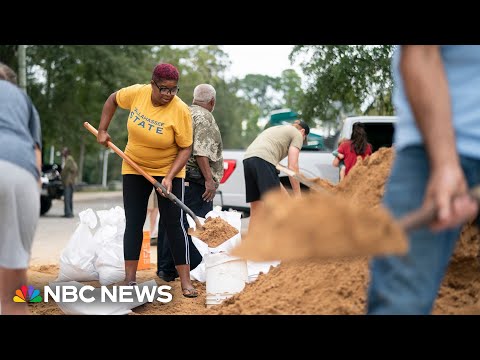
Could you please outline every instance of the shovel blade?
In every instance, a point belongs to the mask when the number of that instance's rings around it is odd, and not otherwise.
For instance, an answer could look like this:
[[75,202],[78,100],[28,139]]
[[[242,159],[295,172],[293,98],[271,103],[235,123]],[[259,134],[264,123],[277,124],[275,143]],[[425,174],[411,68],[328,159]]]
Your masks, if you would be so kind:
[[194,236],[194,237],[198,238],[203,234],[204,230],[202,227],[202,229],[198,228],[194,229],[195,228],[188,228],[187,232],[190,236]]

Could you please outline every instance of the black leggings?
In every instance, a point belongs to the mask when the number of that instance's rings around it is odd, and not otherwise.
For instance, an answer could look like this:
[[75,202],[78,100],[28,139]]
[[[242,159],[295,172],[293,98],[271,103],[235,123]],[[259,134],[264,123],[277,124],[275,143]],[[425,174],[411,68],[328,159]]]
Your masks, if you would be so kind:
[[[153,185],[141,175],[128,174],[123,176],[123,196],[126,221],[126,227],[124,237],[124,260],[139,260],[143,237],[143,229],[146,217],[148,201]],[[158,203],[162,221],[160,226],[165,226],[171,251],[176,265],[190,264],[190,254],[188,245],[191,240],[183,221],[186,216],[183,210],[168,199],[157,193]],[[172,193],[176,196],[183,202],[184,198],[184,179],[178,178],[174,178],[172,182]],[[160,182],[164,179],[160,176],[153,177]]]

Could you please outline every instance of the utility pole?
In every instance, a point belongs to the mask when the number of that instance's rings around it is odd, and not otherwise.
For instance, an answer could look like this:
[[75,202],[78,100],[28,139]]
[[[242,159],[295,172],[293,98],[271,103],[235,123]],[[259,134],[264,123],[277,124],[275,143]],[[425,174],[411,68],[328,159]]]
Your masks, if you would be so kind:
[[18,45],[18,69],[19,67],[18,73],[19,85],[22,89],[26,91],[26,45]]
[[110,148],[105,150],[104,149],[103,158],[103,167],[102,186],[105,188],[107,188],[107,184],[108,166],[108,157],[110,153],[114,153],[113,152]]

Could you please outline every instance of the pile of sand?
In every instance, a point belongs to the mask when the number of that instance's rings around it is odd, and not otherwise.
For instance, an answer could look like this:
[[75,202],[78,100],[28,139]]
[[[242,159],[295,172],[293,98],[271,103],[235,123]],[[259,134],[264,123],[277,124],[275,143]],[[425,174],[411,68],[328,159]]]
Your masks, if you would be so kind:
[[336,186],[327,180],[319,178],[315,178],[309,179],[326,190],[330,193],[345,197],[350,202],[365,207],[377,207],[383,198],[385,182],[390,172],[394,157],[394,152],[392,148],[380,148],[379,150],[364,159],[359,158],[355,166],[350,170],[349,175]]
[[[297,262],[284,262],[266,275],[262,276],[254,283],[248,285],[242,293],[236,295],[215,309],[216,313],[225,314],[361,314],[365,313],[366,294],[369,278],[367,257],[335,261]],[[433,312],[435,314],[480,314],[479,298],[480,290],[480,269],[477,257],[479,246],[480,234],[477,227],[466,225],[463,230],[456,250],[440,290]],[[347,201],[365,208],[379,208],[384,191],[384,185],[389,174],[394,155],[393,149],[382,148],[371,156],[359,162],[340,185],[335,186],[323,180],[316,182],[330,192],[342,197]],[[333,222],[344,222],[344,226],[348,228],[353,227],[350,219],[340,219],[329,219]],[[301,215],[291,220],[291,225],[303,217]],[[329,230],[319,226],[317,231]],[[297,232],[296,241],[300,238]],[[316,219],[317,223],[322,220]],[[314,235],[309,232],[308,236]]]
[[220,245],[240,232],[220,217],[215,218],[207,218],[204,224],[204,231],[195,236],[209,245],[209,247],[216,247]]
[[[160,284],[172,285],[173,301],[167,304],[156,302],[133,309],[135,314],[361,314],[365,313],[366,295],[369,280],[368,261],[366,257],[337,260],[285,262],[246,286],[243,291],[220,305],[209,309],[205,309],[205,285],[194,281],[200,295],[193,299],[182,297],[179,280],[166,284],[155,275],[154,264],[150,270],[137,272],[139,282],[154,278]],[[477,259],[480,235],[476,227],[468,225],[464,227],[460,240],[440,290],[433,312],[435,314],[480,314],[479,296],[480,292],[480,269]],[[342,184],[329,186],[331,191],[369,207],[378,207],[383,196],[384,185],[393,159],[393,151],[389,149],[383,149],[358,163]],[[35,286],[42,286],[55,279],[59,268],[55,266],[44,266],[30,269],[29,276]],[[59,308],[54,303],[39,303],[30,305],[31,311],[36,314],[61,314]],[[351,223],[341,219],[337,219],[347,228],[351,227]],[[299,216],[291,222],[297,221]]]
[[333,192],[346,198],[350,203],[358,205],[364,208],[373,208],[378,207],[383,197],[385,183],[390,173],[392,164],[394,159],[394,151],[390,148],[380,148],[379,150],[362,160],[360,159],[345,178],[335,188]]

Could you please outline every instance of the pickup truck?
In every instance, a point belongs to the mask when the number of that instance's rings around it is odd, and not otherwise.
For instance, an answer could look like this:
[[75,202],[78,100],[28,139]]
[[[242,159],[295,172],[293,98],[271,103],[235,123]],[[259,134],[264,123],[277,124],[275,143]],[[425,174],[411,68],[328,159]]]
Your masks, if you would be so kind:
[[58,164],[45,164],[42,166],[41,181],[42,185],[40,197],[40,215],[43,215],[47,213],[51,207],[53,199],[61,199],[63,195],[64,191],[63,184],[61,178],[61,166]]
[[[245,185],[243,167],[243,158],[245,150],[223,150],[224,166],[224,174],[214,200],[214,205],[219,205],[225,210],[232,209],[240,211],[248,217],[250,206],[245,200]],[[345,119],[339,135],[334,144],[336,149],[339,138],[350,138],[353,125],[356,122],[361,122],[365,124],[368,140],[372,145],[373,151],[377,150],[381,147],[390,147],[393,141],[394,125],[396,118],[392,116],[360,116],[356,117],[349,117]],[[309,177],[319,177],[327,180],[335,184],[339,182],[339,169],[332,165],[333,157],[331,151],[322,151],[308,150],[308,145],[301,150],[299,160],[300,171]],[[282,172],[279,175],[281,183],[290,188],[290,183],[286,174]],[[280,163],[287,165],[286,158]],[[302,184],[302,189],[306,189]]]

